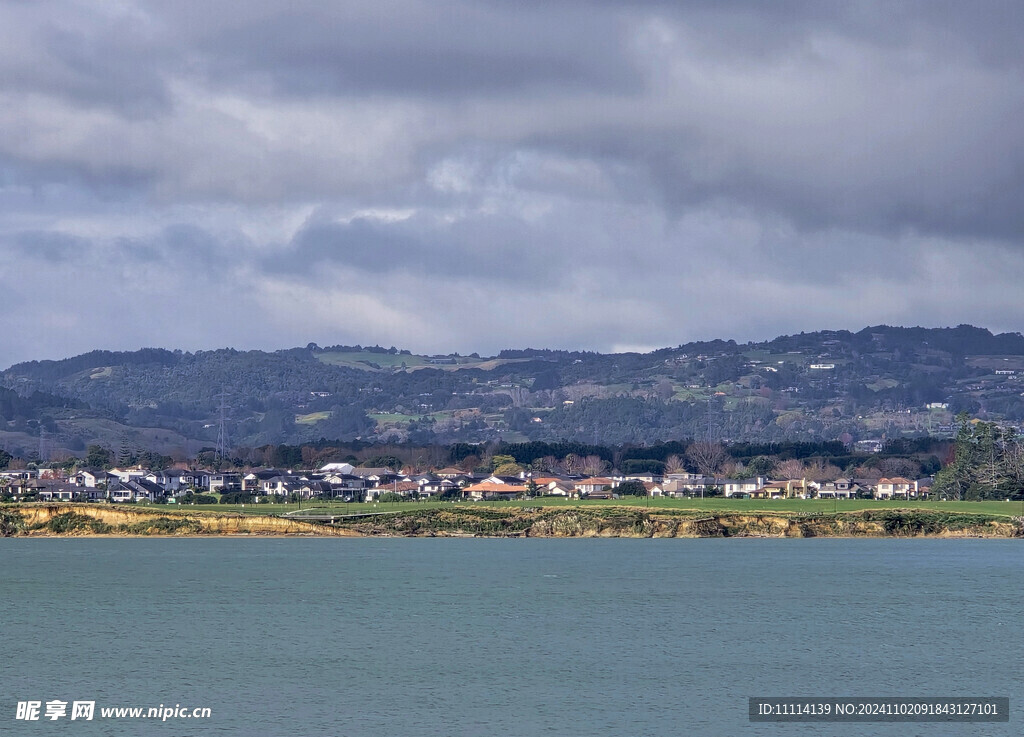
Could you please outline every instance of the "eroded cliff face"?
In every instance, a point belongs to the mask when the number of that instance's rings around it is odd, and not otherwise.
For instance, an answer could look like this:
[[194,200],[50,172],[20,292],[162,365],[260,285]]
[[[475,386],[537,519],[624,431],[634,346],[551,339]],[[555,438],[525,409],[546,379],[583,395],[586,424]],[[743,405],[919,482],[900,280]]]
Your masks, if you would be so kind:
[[421,510],[350,520],[334,527],[279,517],[133,508],[91,504],[54,503],[0,506],[0,536],[163,535],[167,536],[216,535],[396,536],[439,537],[451,536],[577,538],[618,537],[645,538],[773,537],[778,538],[824,537],[957,537],[1024,538],[1024,518],[998,517],[903,510],[867,511],[830,515],[741,514],[733,513],[705,514],[666,510],[647,511],[633,507],[583,507],[567,508],[535,507],[498,509],[469,505]]
[[233,514],[197,513],[130,508],[91,504],[53,503],[16,505],[3,510],[8,516],[15,514],[20,517],[21,523],[8,521],[6,534],[34,536],[141,535],[287,535],[356,536],[357,532],[272,516],[249,516]]
[[585,538],[604,537],[667,538],[750,537],[802,538],[807,537],[982,537],[1003,538],[1024,537],[1024,524],[1020,519],[986,517],[982,515],[946,515],[898,510],[850,513],[840,515],[704,514],[664,511],[649,512],[628,507],[592,507],[568,509],[536,508],[494,510],[455,507],[441,510],[425,510],[345,523],[346,528],[368,535]]

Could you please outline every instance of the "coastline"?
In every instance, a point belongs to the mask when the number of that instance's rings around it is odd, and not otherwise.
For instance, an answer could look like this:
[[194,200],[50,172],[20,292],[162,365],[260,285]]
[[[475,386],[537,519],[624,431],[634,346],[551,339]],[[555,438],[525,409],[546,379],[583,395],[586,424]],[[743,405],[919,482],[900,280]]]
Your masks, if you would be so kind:
[[644,510],[623,506],[551,508],[525,507],[499,509],[458,506],[446,509],[404,511],[363,519],[342,520],[333,525],[278,516],[175,510],[134,509],[130,507],[63,502],[0,505],[0,537],[41,538],[68,537],[226,537],[352,537],[603,538],[970,538],[1007,539],[1024,538],[1024,519],[983,514],[942,513],[908,509],[844,512],[837,514],[722,512],[712,513],[690,510]]

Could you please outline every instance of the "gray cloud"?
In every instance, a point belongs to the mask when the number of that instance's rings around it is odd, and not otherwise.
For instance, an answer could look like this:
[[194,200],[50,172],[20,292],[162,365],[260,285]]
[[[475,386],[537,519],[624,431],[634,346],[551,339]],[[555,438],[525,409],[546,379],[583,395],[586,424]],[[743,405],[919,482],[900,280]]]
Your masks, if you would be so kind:
[[[521,2],[486,0],[247,3],[244,14],[229,3],[127,1],[114,4],[7,3],[0,7],[0,242],[9,275],[46,268],[69,283],[118,283],[117,297],[44,299],[8,276],[5,286],[23,305],[1,325],[21,355],[116,345],[90,314],[123,319],[119,340],[130,341],[156,324],[167,343],[183,347],[384,341],[427,350],[487,350],[518,344],[603,348],[721,336],[751,339],[795,330],[891,323],[979,322],[995,329],[1018,329],[1024,310],[1013,296],[1024,258],[1024,50],[1018,40],[1024,12],[1019,3],[740,1]],[[128,316],[121,306],[125,295],[155,296]],[[183,314],[179,298],[187,293],[195,301]]]
[[24,231],[13,234],[8,241],[16,254],[35,260],[52,262],[81,261],[88,256],[91,245],[87,240],[66,233],[42,231]]

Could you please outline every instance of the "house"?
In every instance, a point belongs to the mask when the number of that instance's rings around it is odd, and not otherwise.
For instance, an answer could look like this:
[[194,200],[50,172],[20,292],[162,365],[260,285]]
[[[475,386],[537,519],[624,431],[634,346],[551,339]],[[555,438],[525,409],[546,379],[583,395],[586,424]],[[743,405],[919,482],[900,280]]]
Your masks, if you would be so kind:
[[649,496],[654,497],[663,497],[665,494],[661,485],[653,482],[643,482]]
[[179,490],[184,485],[182,479],[185,472],[179,469],[166,469],[162,471],[150,471],[144,478],[149,481],[159,485],[167,492],[173,493]]
[[393,493],[398,494],[403,497],[414,498],[420,489],[419,484],[415,481],[396,481],[384,485],[380,485],[367,490],[365,501],[370,502],[376,501],[382,494]]
[[362,500],[365,494],[365,490],[369,484],[366,480],[361,477],[350,474],[336,473],[330,473],[320,478],[331,486],[331,494],[332,498],[343,498],[349,500]]
[[101,469],[85,469],[80,471],[71,478],[72,483],[82,488],[94,489],[101,485],[106,485],[108,476],[107,472]]
[[587,495],[591,498],[595,498],[594,493],[602,492],[607,488],[614,488],[619,485],[619,482],[613,479],[605,477],[592,477],[575,482],[574,487],[577,493],[583,495]]
[[114,468],[109,471],[109,476],[114,476],[123,482],[133,479],[137,479],[144,478],[149,471],[138,466],[124,469]]
[[[163,487],[156,483],[143,478],[133,478],[127,481],[121,481],[113,484],[110,492],[112,500],[116,498],[121,501],[135,500],[133,501],[154,501],[166,495]],[[123,495],[127,492],[128,496]]]
[[218,492],[237,491],[241,489],[241,475],[238,473],[226,473],[211,473],[206,479],[205,488],[212,492]]
[[528,491],[527,487],[523,485],[516,485],[504,483],[496,483],[485,481],[465,487],[464,492],[469,499],[474,500],[486,500],[515,499],[521,495],[525,495]]
[[181,484],[185,486],[197,489],[203,489],[208,488],[210,472],[202,470],[188,470],[183,473],[181,477]]
[[413,477],[412,481],[416,483],[418,487],[418,492],[419,497],[436,495],[442,491],[442,479],[438,476],[434,474],[421,474]]
[[916,481],[912,481],[902,477],[896,477],[894,478],[883,478],[879,479],[875,487],[874,498],[879,499],[907,498],[917,497],[918,493],[918,486]]
[[750,497],[757,499],[780,499],[807,498],[814,485],[805,479],[791,480],[771,482],[760,488],[750,492]]
[[854,480],[846,478],[841,478],[834,481],[821,484],[818,489],[817,494],[818,498],[825,499],[845,498],[851,499],[856,497],[861,488]]
[[308,480],[288,472],[284,472],[269,478],[261,480],[258,488],[261,494],[269,496],[290,496],[292,492],[297,492],[299,487],[303,482]]
[[752,492],[764,486],[766,482],[765,477],[752,477],[747,479],[737,480],[727,480],[722,487],[724,496],[728,498],[741,493],[748,495]]
[[383,467],[354,467],[350,473],[370,481],[378,483],[385,483],[397,477],[397,474],[389,468]]
[[502,484],[508,484],[517,485],[522,483],[523,479],[516,476],[500,476],[491,474],[491,475],[482,481],[485,483]]
[[569,497],[573,497],[577,496],[574,482],[569,479],[554,477],[534,477],[532,480],[536,487],[539,494],[550,496]]
[[48,479],[45,480],[36,479],[25,482],[25,493],[35,492],[35,497],[42,501],[72,501],[78,488],[69,483],[61,481]]
[[319,470],[320,473],[329,474],[335,473],[340,474],[352,474],[354,469],[354,465],[347,463],[329,463],[322,466]]
[[332,486],[329,482],[321,480],[305,480],[298,483],[295,490],[300,499],[323,498],[332,498],[334,495],[334,490]]
[[697,495],[703,495],[708,488],[725,486],[725,480],[698,474],[673,474],[666,478],[662,485],[663,492],[666,496],[675,497],[689,497]]
[[108,491],[104,488],[92,488],[80,487],[75,491],[74,499],[79,501],[96,502],[106,500]]
[[650,483],[660,482],[662,478],[660,475],[649,473],[643,473],[639,474],[633,474],[627,475],[621,480],[632,480]]
[[288,471],[272,468],[265,468],[253,471],[246,474],[242,477],[242,491],[246,491],[254,493],[259,493],[262,489],[262,485],[264,481],[290,473]]

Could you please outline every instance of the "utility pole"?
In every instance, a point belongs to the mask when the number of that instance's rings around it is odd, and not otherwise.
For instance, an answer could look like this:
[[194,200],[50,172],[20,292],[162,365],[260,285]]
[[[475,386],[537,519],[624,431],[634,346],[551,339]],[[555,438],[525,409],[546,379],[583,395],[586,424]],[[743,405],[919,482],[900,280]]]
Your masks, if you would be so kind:
[[216,458],[219,471],[225,464],[227,459],[228,439],[226,427],[226,414],[227,410],[226,399],[229,395],[223,390],[214,397],[220,400],[218,408],[219,412],[218,435],[216,449]]

